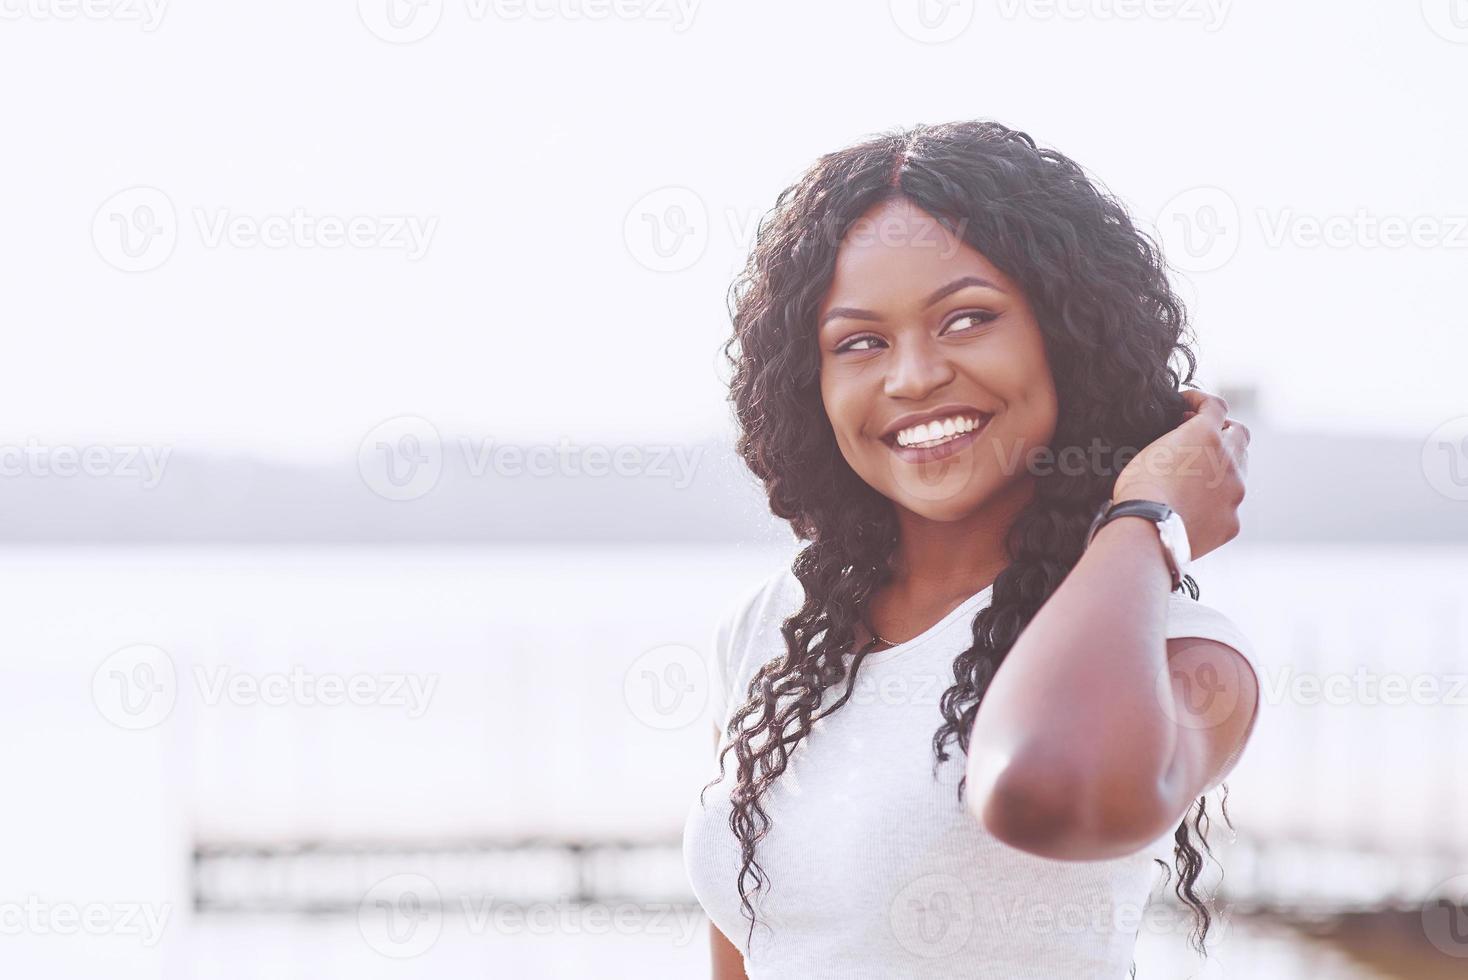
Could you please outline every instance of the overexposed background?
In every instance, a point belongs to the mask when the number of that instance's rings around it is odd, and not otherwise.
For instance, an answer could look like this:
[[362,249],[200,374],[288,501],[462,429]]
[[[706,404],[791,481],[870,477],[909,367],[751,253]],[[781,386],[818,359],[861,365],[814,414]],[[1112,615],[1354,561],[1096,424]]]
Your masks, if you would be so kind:
[[[774,196],[820,154],[890,126],[989,116],[1085,164],[1164,243],[1199,333],[1200,375],[1254,431],[1244,536],[1197,569],[1204,596],[1247,629],[1270,671],[1259,730],[1228,798],[1240,842],[1226,856],[1240,914],[1207,965],[1181,957],[1179,935],[1144,934],[1138,976],[1449,976],[1468,945],[1433,901],[1461,895],[1468,866],[1468,791],[1455,766],[1468,744],[1468,693],[1460,692],[1468,526],[1468,338],[1461,290],[1468,249],[1461,94],[1468,79],[1468,5],[1459,0],[1269,4],[1254,0],[887,0],[798,5],[759,0],[365,0],[324,4],[2,0],[0,26],[5,381],[0,386],[0,739],[12,795],[0,821],[0,963],[37,976],[693,976],[705,967],[674,848],[687,804],[708,773],[705,657],[713,616],[791,554],[735,460],[721,361],[726,290]],[[580,895],[544,927],[488,924],[458,903],[490,895],[542,910]],[[1439,693],[1393,705],[1374,695],[1384,674],[1435,681]],[[599,928],[577,910],[634,902],[629,927]],[[626,851],[586,871],[576,846]],[[1323,699],[1298,678],[1349,678]]]

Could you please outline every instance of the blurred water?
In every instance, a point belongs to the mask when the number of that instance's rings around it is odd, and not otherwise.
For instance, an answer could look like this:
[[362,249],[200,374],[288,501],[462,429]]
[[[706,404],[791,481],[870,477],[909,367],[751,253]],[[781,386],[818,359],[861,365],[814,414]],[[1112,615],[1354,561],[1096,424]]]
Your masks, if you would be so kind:
[[[376,955],[351,920],[218,919],[189,912],[189,856],[194,841],[421,839],[539,834],[674,838],[711,755],[703,659],[714,616],[787,558],[780,549],[536,549],[225,549],[11,550],[0,561],[0,604],[6,624],[0,706],[0,756],[19,794],[0,814],[0,859],[8,901],[57,906],[146,906],[170,916],[156,945],[118,928],[94,937],[34,926],[9,931],[3,957],[18,969],[131,976],[353,976],[443,974],[694,976],[702,967],[705,945],[642,935],[458,936],[448,922],[433,951],[405,964]],[[1236,548],[1204,559],[1195,570],[1205,601],[1218,605],[1250,634],[1270,675],[1256,740],[1231,781],[1230,812],[1241,834],[1463,852],[1468,800],[1451,767],[1468,745],[1462,704],[1368,704],[1358,683],[1343,704],[1307,703],[1282,671],[1347,674],[1358,667],[1445,679],[1463,670],[1460,596],[1468,592],[1468,562],[1450,549]],[[111,654],[143,643],[164,651],[176,685],[171,711],[128,715],[108,685],[141,675]],[[1292,937],[1231,946],[1277,957],[1275,976],[1304,975],[1271,947],[1307,956]],[[647,678],[674,678],[686,696],[665,703],[642,689]],[[318,684],[311,694],[268,703],[295,676]],[[364,696],[332,705],[330,682]]]

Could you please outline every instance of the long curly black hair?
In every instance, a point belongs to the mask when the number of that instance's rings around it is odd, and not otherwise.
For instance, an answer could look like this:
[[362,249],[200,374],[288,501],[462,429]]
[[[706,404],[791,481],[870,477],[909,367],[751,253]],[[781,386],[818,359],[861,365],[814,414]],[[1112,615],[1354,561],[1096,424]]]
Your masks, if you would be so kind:
[[[898,530],[893,503],[863,481],[842,458],[820,394],[816,318],[832,278],[838,248],[849,226],[876,204],[893,197],[907,198],[1021,286],[1040,324],[1058,398],[1058,422],[1051,448],[1057,455],[1067,446],[1138,450],[1182,422],[1186,407],[1179,390],[1197,369],[1184,308],[1171,288],[1160,249],[1132,223],[1124,207],[1062,153],[1038,146],[1029,135],[986,120],[896,129],[820,158],[760,221],[750,257],[728,293],[734,332],[722,349],[733,370],[730,395],[740,427],[737,452],[764,486],[772,513],[789,522],[803,545],[791,567],[804,588],[804,603],[781,627],[787,652],[760,667],[727,725],[728,743],[718,757],[720,782],[731,750],[738,765],[729,824],[743,851],[738,886],[752,941],[756,915],[747,882],[757,891],[769,880],[754,855],[771,822],[760,801],[817,719],[845,705],[869,646],[852,652],[866,602],[890,577]],[[1009,563],[994,582],[991,601],[972,621],[972,645],[953,661],[954,683],[940,699],[941,725],[932,736],[935,772],[954,740],[965,755],[980,699],[1019,634],[1079,559],[1090,520],[1112,492],[1116,474],[1060,466],[1035,477],[1037,493],[1006,534]],[[1204,861],[1189,832],[1208,850],[1206,797],[1199,798],[1175,830],[1176,895],[1194,911],[1193,948],[1204,954],[1211,913],[1194,889]],[[845,692],[819,715],[827,688],[845,682]],[[1194,600],[1198,589],[1190,576],[1183,583]],[[1173,365],[1174,355],[1187,364],[1184,376]]]

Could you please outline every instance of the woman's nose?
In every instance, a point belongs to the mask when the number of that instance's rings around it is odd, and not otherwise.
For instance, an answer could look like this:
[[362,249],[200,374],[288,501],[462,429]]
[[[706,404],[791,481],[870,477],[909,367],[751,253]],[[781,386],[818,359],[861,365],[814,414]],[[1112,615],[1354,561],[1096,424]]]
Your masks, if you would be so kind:
[[950,362],[936,344],[925,339],[898,344],[895,348],[889,362],[890,367],[885,380],[885,394],[893,398],[920,399],[952,380],[954,376],[954,370]]

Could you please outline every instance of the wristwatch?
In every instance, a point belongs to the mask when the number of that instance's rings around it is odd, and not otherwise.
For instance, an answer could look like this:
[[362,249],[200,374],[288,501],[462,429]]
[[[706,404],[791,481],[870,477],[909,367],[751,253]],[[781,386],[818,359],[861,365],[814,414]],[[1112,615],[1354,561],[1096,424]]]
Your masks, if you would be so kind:
[[1092,523],[1085,542],[1088,547],[1100,528],[1116,518],[1126,516],[1139,516],[1155,522],[1158,530],[1168,568],[1172,577],[1172,587],[1174,591],[1181,583],[1182,577],[1192,559],[1189,540],[1181,516],[1166,504],[1150,500],[1131,499],[1103,504]]

